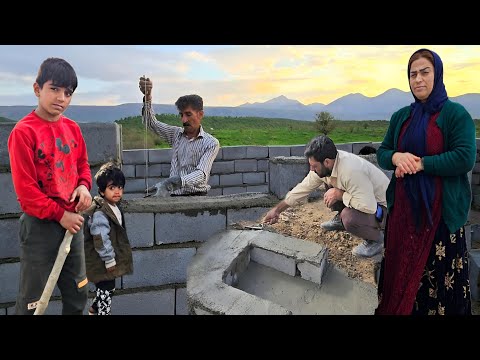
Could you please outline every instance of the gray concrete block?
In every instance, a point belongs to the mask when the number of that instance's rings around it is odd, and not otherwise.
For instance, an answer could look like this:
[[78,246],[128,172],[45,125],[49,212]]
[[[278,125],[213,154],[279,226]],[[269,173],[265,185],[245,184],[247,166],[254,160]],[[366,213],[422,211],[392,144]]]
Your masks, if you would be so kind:
[[305,147],[307,146],[303,145],[299,145],[295,146],[291,146],[290,149],[290,156],[294,156],[303,157],[304,155]]
[[148,151],[145,151],[145,149],[135,149],[133,150],[123,150],[122,152],[123,160],[123,164],[139,164],[146,163],[148,160]]
[[143,292],[139,292],[131,294],[123,294],[115,295],[112,299],[112,315],[175,315],[175,289],[163,289],[165,290]]
[[275,159],[270,161],[269,180],[269,184],[270,192],[275,195],[280,199],[283,199],[288,192],[300,182],[301,182],[308,173],[309,169],[306,162],[288,162],[288,157],[286,162],[277,162]]
[[131,164],[129,165],[122,165],[122,172],[123,172],[125,177],[128,178],[134,178],[135,176],[135,165]]
[[122,284],[124,289],[148,286],[156,286],[169,284],[182,283],[186,283],[187,267],[196,251],[196,248],[172,248],[170,249],[142,250],[133,251],[134,269],[133,274],[123,276],[123,282]]
[[233,174],[224,174],[220,175],[220,186],[232,186],[243,185],[243,174],[241,173],[237,173]]
[[152,247],[154,244],[154,213],[125,213],[125,220],[127,232],[128,237],[132,248],[139,247]]
[[211,174],[229,174],[234,173],[235,166],[235,162],[233,161],[219,161],[213,163],[212,166],[211,170]]
[[254,173],[243,173],[243,183],[246,184],[251,185],[264,184],[265,182],[265,173],[263,172],[256,172]]
[[319,266],[315,264],[313,264],[306,262],[302,262],[297,264],[297,267],[300,272],[301,278],[315,283],[320,284],[322,283],[322,277],[324,272],[326,261],[324,260]]
[[138,178],[144,178],[145,176],[152,177],[161,177],[162,175],[162,164],[149,164],[148,169],[148,175],[145,170],[146,166],[145,164],[140,164],[142,165],[136,165],[135,168],[135,176]]
[[213,188],[208,191],[207,196],[218,196],[223,194],[223,189],[221,188]]
[[469,252],[469,278],[471,294],[472,300],[476,301],[480,301],[480,249],[476,249]]
[[79,123],[87,147],[88,157],[90,165],[102,164],[110,160],[122,163],[121,142],[121,133],[120,126],[116,123]]
[[175,315],[188,315],[187,296],[186,292],[186,288],[177,288],[175,292]]
[[249,159],[256,159],[267,158],[268,156],[268,146],[247,146],[246,149],[246,158]]
[[0,214],[19,213],[21,212],[21,209],[17,199],[12,180],[11,173],[0,173],[0,190],[1,188],[0,197]]
[[295,276],[296,270],[295,259],[287,257],[283,255],[278,254],[274,252],[263,249],[257,247],[253,247],[250,252],[250,260],[259,264],[264,265],[279,271],[287,274],[291,276]]
[[171,164],[170,163],[168,164],[161,164],[162,173],[162,177],[169,177],[171,168]]
[[247,159],[245,160],[235,160],[235,172],[256,172],[257,170],[257,160],[253,159]]
[[219,176],[217,175],[211,175],[208,182],[209,185],[214,187],[219,186]]
[[172,150],[171,148],[168,148],[164,149],[150,149],[148,150],[149,162],[150,164],[159,163],[170,163],[172,158]]
[[223,147],[223,160],[227,160],[244,159],[246,158],[247,150],[246,146],[229,146],[227,147]]
[[258,160],[257,165],[257,171],[262,171],[267,172],[269,169],[269,161],[267,160]]
[[256,207],[256,208],[232,209],[227,209],[227,225],[229,226],[234,223],[237,223],[242,221],[246,221],[261,222],[263,217],[271,208]]
[[341,150],[346,151],[352,153],[353,151],[353,147],[352,143],[344,143],[340,144],[335,144],[337,149],[337,150]]
[[7,308],[0,308],[0,316],[3,315],[7,315]]
[[14,263],[4,263],[0,264],[0,303],[15,302],[18,291],[19,283],[18,283],[20,268],[20,262],[16,262]]
[[10,164],[7,145],[8,141],[8,138],[12,130],[16,123],[0,123],[0,144],[2,144],[2,146],[0,146],[0,167],[8,167],[11,165]]
[[290,147],[288,146],[269,146],[269,158],[271,158],[281,156],[291,156]]
[[244,193],[247,191],[247,187],[245,186],[241,187],[224,187],[223,190],[223,195],[228,195]]
[[254,192],[265,193],[269,193],[269,186],[267,185],[258,185],[254,186],[247,186],[247,192]]
[[[140,192],[144,192],[146,188],[145,179],[146,178],[136,178],[134,179],[129,179],[125,186],[125,193]],[[148,181],[148,186],[150,187],[154,185],[160,181],[164,179],[165,178],[155,177],[150,177],[146,180]]]
[[220,148],[214,161],[222,160],[223,158],[223,150],[220,146]]
[[19,257],[19,238],[18,234],[19,230],[19,218],[12,218],[10,219],[0,219],[0,258]]
[[220,231],[225,230],[226,226],[226,213],[222,211],[202,211],[194,215],[179,213],[159,213],[155,214],[155,243],[159,244],[182,243],[192,241],[201,242],[205,241],[214,234]]

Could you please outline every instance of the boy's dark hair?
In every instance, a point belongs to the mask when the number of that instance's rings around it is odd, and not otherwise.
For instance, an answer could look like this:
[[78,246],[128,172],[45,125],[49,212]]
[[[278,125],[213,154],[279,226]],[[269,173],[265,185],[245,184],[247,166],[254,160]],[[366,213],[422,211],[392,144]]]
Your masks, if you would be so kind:
[[317,161],[321,163],[327,158],[331,159],[335,159],[338,152],[336,147],[332,140],[328,137],[324,135],[320,135],[312,139],[306,147],[304,154],[307,158],[313,157]]
[[46,82],[51,80],[53,85],[59,87],[63,87],[69,89],[73,94],[78,84],[77,77],[75,72],[73,68],[68,62],[63,59],[59,58],[52,58],[54,57],[45,59],[41,64],[37,74],[36,83],[42,88]]
[[187,107],[191,106],[193,110],[199,111],[203,110],[203,99],[199,95],[193,94],[191,95],[186,95],[179,97],[175,104],[178,110],[182,111],[186,109]]
[[105,192],[106,187],[107,187],[111,181],[111,185],[125,187],[125,177],[121,169],[113,162],[107,162],[101,166],[99,170],[96,174],[94,178],[95,178],[98,189],[99,194],[103,196],[100,192]]

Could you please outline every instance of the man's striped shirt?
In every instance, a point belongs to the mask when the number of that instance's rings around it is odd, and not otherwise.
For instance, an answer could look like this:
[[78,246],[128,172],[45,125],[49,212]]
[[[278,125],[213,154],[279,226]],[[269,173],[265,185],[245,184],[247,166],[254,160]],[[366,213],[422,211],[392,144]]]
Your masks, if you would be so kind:
[[204,131],[202,125],[198,136],[190,140],[184,133],[183,127],[173,126],[163,123],[157,120],[152,106],[151,101],[146,101],[142,111],[143,115],[142,122],[147,121],[147,125],[150,130],[161,136],[164,140],[168,142],[172,148],[172,156],[170,174],[170,178],[177,175],[181,177],[183,187],[171,193],[177,195],[201,192],[207,192],[211,187],[208,183],[212,165],[218,153],[220,147],[219,142],[216,138]]

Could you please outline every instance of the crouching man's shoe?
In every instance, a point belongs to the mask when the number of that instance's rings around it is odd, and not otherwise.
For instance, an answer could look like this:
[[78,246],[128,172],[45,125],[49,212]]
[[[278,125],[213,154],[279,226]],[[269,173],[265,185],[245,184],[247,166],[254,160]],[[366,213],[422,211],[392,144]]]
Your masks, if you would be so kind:
[[356,246],[352,249],[352,254],[356,256],[367,257],[371,257],[381,252],[383,248],[383,243],[382,241],[378,242],[379,241],[364,240],[362,243]]
[[339,213],[337,213],[334,218],[326,222],[324,222],[320,224],[321,228],[327,231],[337,230],[341,230],[343,231],[346,229],[345,228],[341,220]]

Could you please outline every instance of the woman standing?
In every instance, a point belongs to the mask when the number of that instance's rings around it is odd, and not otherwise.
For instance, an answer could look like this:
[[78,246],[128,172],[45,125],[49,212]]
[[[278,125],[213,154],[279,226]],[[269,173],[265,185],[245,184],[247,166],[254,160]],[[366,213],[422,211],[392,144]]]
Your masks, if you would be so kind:
[[471,189],[467,175],[474,165],[476,157],[475,125],[470,115],[463,106],[448,99],[443,80],[443,65],[439,56],[431,50],[419,49],[413,53],[408,62],[408,75],[410,87],[415,102],[393,114],[385,137],[377,153],[378,163],[383,169],[396,170],[387,190],[388,213],[385,237],[385,251],[381,266],[378,292],[379,302],[375,314],[422,315],[430,314],[441,315],[470,315],[471,309],[468,263],[464,224],[467,220],[471,202]]

